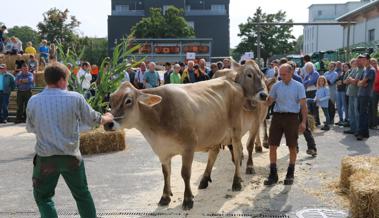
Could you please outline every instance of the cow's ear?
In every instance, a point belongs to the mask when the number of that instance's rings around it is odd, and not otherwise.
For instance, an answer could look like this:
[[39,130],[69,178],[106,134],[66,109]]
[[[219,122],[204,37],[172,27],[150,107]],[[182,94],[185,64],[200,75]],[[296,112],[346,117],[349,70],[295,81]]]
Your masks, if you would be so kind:
[[137,99],[138,102],[146,106],[152,107],[158,104],[162,101],[162,97],[158,96],[159,95],[145,94],[141,94]]

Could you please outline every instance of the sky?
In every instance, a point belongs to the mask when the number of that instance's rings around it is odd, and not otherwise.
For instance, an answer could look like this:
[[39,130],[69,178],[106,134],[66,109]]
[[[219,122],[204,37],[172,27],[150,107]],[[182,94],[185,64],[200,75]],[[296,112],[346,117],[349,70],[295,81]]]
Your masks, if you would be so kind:
[[[32,1],[28,0],[12,0],[12,4],[2,4],[2,11],[0,14],[0,21],[6,24],[8,27],[26,25],[35,29],[38,22],[43,20],[42,14],[53,7],[64,10],[68,8],[71,15],[75,15],[81,23],[78,31],[82,36],[99,37],[107,37],[107,16],[111,14],[111,0],[36,0]],[[281,10],[286,11],[288,19],[292,19],[296,22],[308,22],[308,8],[311,4],[328,3],[343,3],[348,0],[259,0],[230,0],[230,44],[233,49],[241,41],[238,36],[239,30],[238,25],[246,22],[248,17],[253,15],[256,10],[260,5],[264,13],[275,13]],[[297,37],[303,33],[303,26],[298,26],[293,29],[294,36]],[[15,5],[22,6],[17,8],[17,13],[13,10]],[[7,0],[0,0],[1,2]]]

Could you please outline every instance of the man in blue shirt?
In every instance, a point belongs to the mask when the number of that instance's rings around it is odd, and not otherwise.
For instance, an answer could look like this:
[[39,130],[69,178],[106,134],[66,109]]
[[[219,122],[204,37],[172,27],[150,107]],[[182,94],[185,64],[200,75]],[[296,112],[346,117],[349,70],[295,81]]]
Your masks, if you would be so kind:
[[11,93],[15,88],[15,80],[13,75],[8,72],[7,73],[7,68],[5,64],[0,64],[0,123],[7,123],[8,113],[9,98]]
[[[317,81],[319,77],[319,73],[315,70],[313,63],[309,62],[308,62],[304,65],[305,73],[306,71],[305,76],[303,82],[306,92],[306,97],[312,99],[314,98],[317,90]],[[312,105],[312,107],[309,107],[309,113],[312,114],[316,122],[316,125],[320,125],[319,112],[318,106],[316,105]]]
[[306,125],[306,119],[299,120],[299,115],[300,111],[302,117],[307,117],[306,99],[304,86],[300,83],[292,79],[291,66],[288,64],[283,64],[279,69],[279,73],[282,80],[273,85],[269,97],[267,101],[267,105],[271,105],[275,100],[274,113],[269,131],[270,159],[270,174],[267,180],[264,181],[264,185],[272,185],[278,183],[278,178],[276,162],[277,162],[277,149],[279,145],[283,134],[285,135],[287,145],[289,149],[289,164],[286,177],[284,181],[284,185],[292,185],[294,180],[294,174],[298,143],[297,141],[299,132],[304,132]]
[[40,58],[44,60],[46,64],[48,61],[49,51],[49,47],[47,45],[47,40],[42,40],[42,42],[39,48]]
[[29,100],[32,95],[32,90],[34,83],[33,74],[29,72],[28,65],[24,63],[21,68],[21,72],[19,72],[16,76],[16,84],[18,89],[17,94],[17,113],[15,123],[19,123],[27,121],[26,120],[26,110],[27,104]]
[[370,65],[369,59],[370,61],[370,57],[367,53],[362,55],[358,56],[358,62],[363,62],[366,68],[365,69],[362,76],[359,80],[358,85],[359,89],[358,90],[358,109],[359,115],[358,130],[358,134],[356,137],[357,140],[362,140],[365,138],[369,138],[369,126],[368,122],[369,114],[369,105],[370,97],[372,93],[376,70]]
[[144,87],[147,88],[154,88],[159,86],[159,82],[160,78],[159,79],[159,74],[156,70],[155,72],[155,66],[156,66],[154,62],[150,62],[148,66],[149,70],[148,71],[144,73]]

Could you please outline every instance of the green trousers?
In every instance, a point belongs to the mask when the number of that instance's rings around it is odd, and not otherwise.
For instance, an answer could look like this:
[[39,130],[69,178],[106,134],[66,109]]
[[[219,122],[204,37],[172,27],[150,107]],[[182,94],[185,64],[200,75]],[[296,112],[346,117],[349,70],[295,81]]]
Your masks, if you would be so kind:
[[55,188],[61,174],[75,199],[81,218],[96,218],[96,211],[92,197],[88,189],[85,171],[84,162],[72,156],[56,156],[44,157],[36,156],[34,160],[33,177],[33,194],[41,215],[41,218],[58,218],[53,199],[52,199],[55,193]]

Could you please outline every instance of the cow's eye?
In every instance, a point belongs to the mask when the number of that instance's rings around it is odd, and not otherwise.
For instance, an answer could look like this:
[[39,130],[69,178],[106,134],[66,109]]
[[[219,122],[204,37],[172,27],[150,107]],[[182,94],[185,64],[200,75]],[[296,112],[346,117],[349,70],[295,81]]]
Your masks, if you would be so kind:
[[249,76],[247,77],[252,78],[252,75],[250,74],[247,75]]
[[132,104],[132,100],[130,99],[126,99],[125,101],[125,105],[130,106]]

